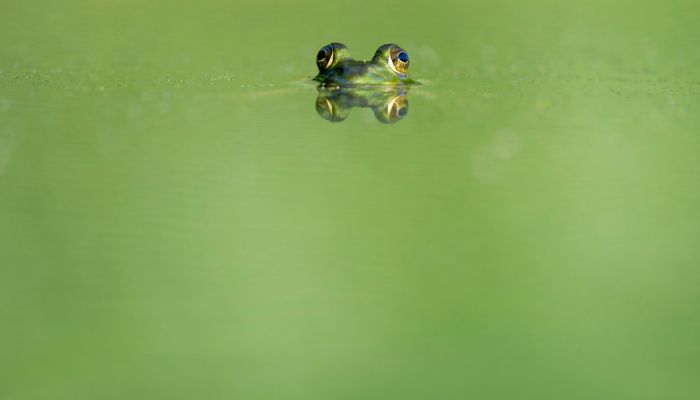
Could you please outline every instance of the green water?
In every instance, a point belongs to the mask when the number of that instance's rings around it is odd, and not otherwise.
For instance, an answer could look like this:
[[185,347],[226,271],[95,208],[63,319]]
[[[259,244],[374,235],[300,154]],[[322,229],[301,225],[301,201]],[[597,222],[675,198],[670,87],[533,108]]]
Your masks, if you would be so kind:
[[[696,399],[700,388],[700,261],[700,28],[697,1],[595,1],[577,5],[562,1],[334,2],[210,1],[187,2],[5,1],[0,7],[0,399]],[[354,108],[344,122],[330,123],[317,115],[314,57],[320,47],[332,41],[344,42],[356,58],[369,58],[380,44],[396,41],[412,56],[411,74],[425,83],[407,93],[410,112],[395,124],[380,124],[369,109]]]

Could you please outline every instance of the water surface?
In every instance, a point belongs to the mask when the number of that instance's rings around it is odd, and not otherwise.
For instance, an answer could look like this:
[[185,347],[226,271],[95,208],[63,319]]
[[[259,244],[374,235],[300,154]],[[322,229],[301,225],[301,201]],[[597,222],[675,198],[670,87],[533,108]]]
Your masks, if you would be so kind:
[[[558,1],[389,3],[354,1],[352,5],[209,0],[146,4],[134,1],[5,2],[0,20],[0,397],[10,399],[234,398],[239,399],[427,399],[691,399],[698,393],[700,306],[697,239],[700,235],[700,97],[698,5],[692,1],[594,2],[578,5]],[[394,41],[410,52],[412,74],[424,84],[409,91],[407,115],[394,124],[379,123],[370,109],[354,108],[343,122],[331,123],[316,112],[315,53],[330,41],[343,41],[357,58],[369,58],[380,44]]]

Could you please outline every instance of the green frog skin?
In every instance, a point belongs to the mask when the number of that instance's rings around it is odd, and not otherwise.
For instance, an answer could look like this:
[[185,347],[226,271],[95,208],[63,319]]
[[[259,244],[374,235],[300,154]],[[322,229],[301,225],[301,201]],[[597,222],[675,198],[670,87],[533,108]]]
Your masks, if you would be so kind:
[[406,85],[419,83],[408,76],[409,59],[408,53],[396,44],[386,44],[379,47],[370,61],[353,60],[346,46],[340,43],[332,43],[323,47],[317,54],[316,63],[320,73],[313,79],[325,86],[363,86],[386,85]]

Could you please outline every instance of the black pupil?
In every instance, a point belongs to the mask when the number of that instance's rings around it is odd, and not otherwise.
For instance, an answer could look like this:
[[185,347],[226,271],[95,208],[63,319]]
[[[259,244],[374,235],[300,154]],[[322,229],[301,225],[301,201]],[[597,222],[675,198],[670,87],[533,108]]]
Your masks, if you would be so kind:
[[319,51],[317,55],[317,61],[322,61],[326,56],[326,49],[324,48]]
[[400,52],[397,57],[398,60],[405,63],[409,61],[409,58],[406,52]]

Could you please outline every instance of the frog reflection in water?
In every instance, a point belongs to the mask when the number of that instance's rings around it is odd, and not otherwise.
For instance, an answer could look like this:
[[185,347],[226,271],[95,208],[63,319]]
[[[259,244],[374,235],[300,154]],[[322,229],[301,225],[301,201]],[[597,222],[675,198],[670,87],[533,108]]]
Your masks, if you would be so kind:
[[330,88],[319,87],[316,102],[316,110],[319,116],[332,122],[340,122],[346,119],[353,107],[371,108],[377,120],[384,123],[394,123],[405,117],[408,111],[407,89],[389,88],[382,90],[374,90],[363,88]]
[[371,61],[358,61],[350,57],[347,47],[340,43],[331,43],[320,50],[317,55],[316,62],[320,73],[313,79],[320,82],[316,104],[316,109],[320,116],[333,122],[338,122],[346,119],[352,107],[371,108],[379,122],[394,123],[406,116],[408,109],[407,93],[410,85],[419,83],[408,76],[409,56],[402,48],[394,44],[386,44],[379,47]]

